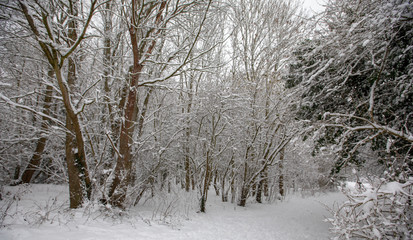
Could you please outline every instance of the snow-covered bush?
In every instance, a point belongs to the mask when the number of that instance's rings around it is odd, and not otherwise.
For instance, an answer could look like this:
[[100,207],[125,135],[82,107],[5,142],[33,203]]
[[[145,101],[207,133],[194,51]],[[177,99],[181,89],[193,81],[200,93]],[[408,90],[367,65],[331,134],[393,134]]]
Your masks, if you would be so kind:
[[39,226],[45,223],[49,223],[51,224],[55,223],[62,224],[66,224],[70,219],[70,212],[66,210],[67,202],[62,202],[56,197],[50,197],[49,199],[43,202],[34,202],[34,207],[30,210],[25,213],[23,217],[24,221],[31,225],[35,226]]
[[18,187],[17,186],[15,191],[11,191],[5,190],[3,186],[0,186],[0,227],[1,227],[5,226],[7,221],[6,220],[12,219],[19,215],[20,213],[18,209],[19,202],[22,196],[28,192],[29,192],[29,188],[25,185],[22,185]]
[[348,200],[336,209],[332,209],[333,217],[327,220],[334,226],[331,229],[337,239],[408,239],[413,236],[413,178],[410,179],[404,183],[396,182],[387,182],[382,179],[377,183],[373,183],[369,186],[360,185],[356,188],[349,188],[343,189],[348,199]]

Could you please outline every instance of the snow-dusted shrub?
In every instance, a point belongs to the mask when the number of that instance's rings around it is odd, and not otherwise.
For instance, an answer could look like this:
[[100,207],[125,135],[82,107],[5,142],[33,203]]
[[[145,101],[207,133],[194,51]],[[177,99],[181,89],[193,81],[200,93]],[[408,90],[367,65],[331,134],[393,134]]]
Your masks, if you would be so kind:
[[331,230],[338,239],[410,239],[413,235],[413,178],[410,178],[407,182],[403,183],[395,182],[388,182],[381,180],[380,182],[366,187],[360,184],[357,188],[344,190],[348,200],[336,209],[332,210],[334,216],[328,220],[333,226]]
[[27,185],[20,185],[15,192],[5,190],[3,186],[0,187],[0,227],[4,226],[7,219],[12,219],[16,216],[19,215],[18,206],[21,197],[29,191]]
[[67,203],[65,202],[60,202],[57,197],[50,197],[47,201],[41,202],[34,202],[34,206],[31,210],[27,211],[24,215],[24,221],[31,225],[38,226],[47,223],[54,224],[52,223],[65,224],[70,220],[70,215],[69,215],[66,207]]

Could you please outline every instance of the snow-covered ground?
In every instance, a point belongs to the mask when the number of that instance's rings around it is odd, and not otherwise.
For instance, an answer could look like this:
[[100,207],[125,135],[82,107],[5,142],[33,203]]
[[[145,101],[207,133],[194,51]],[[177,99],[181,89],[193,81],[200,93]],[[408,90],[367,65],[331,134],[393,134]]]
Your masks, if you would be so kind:
[[[215,240],[222,239],[329,239],[329,223],[323,221],[329,214],[324,205],[331,206],[335,203],[344,201],[345,197],[340,193],[317,194],[313,197],[290,196],[283,201],[270,204],[261,204],[251,203],[245,208],[239,207],[229,203],[223,203],[211,192],[207,204],[207,213],[196,213],[195,196],[191,195],[183,196],[184,192],[177,194],[175,199],[168,200],[167,197],[146,201],[139,206],[122,217],[99,210],[98,204],[91,204],[83,209],[67,210],[67,187],[63,186],[43,185],[31,185],[21,197],[17,207],[13,204],[8,211],[9,215],[3,223],[7,226],[0,228],[0,240],[17,239],[21,240],[30,239],[57,240],[62,239],[90,240],[94,239],[98,240],[159,239],[211,239]],[[8,191],[16,192],[18,188],[4,188],[3,195]],[[0,201],[2,212],[7,206],[7,201]],[[2,198],[7,199],[7,195]]]

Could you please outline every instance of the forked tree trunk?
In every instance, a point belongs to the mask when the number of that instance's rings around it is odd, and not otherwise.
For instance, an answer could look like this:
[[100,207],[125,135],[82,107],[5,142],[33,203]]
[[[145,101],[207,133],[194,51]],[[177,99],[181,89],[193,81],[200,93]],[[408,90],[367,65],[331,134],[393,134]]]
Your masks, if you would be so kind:
[[55,71],[62,94],[66,110],[66,127],[68,131],[66,134],[65,148],[67,168],[68,168],[70,203],[70,208],[79,208],[84,201],[84,198],[90,199],[91,195],[91,183],[87,166],[83,135],[78,115],[74,111],[71,101],[69,91],[75,87],[76,77],[76,67],[75,62],[71,59],[68,60],[68,69],[67,86],[64,82],[59,67],[55,66]]
[[[140,19],[136,19],[142,16],[136,16],[140,2],[132,0],[131,19],[129,31],[131,41],[133,61],[133,65],[131,73],[131,79],[125,107],[119,140],[119,150],[116,165],[114,172],[114,177],[108,193],[110,203],[115,206],[119,207],[123,207],[126,198],[128,187],[131,181],[132,173],[132,165],[131,156],[133,135],[137,119],[138,97],[138,86],[140,77],[143,67],[141,60],[142,58],[151,54],[157,41],[151,40],[149,46],[146,46],[146,42],[141,44],[140,33],[141,29],[139,29],[137,24]],[[159,6],[154,23],[156,25],[160,24],[162,20],[162,14],[166,6],[166,1],[162,1]],[[149,36],[152,32],[148,32]]]
[[119,152],[116,165],[114,172],[114,178],[110,187],[109,192],[110,203],[115,206],[122,207],[126,197],[128,186],[130,182],[132,165],[131,158],[131,151],[133,134],[135,127],[135,123],[137,119],[137,94],[138,96],[137,86],[139,79],[140,73],[142,69],[142,65],[137,62],[136,63],[131,74],[130,90],[128,95],[124,113],[124,120],[122,124],[119,140]]
[[[22,183],[30,183],[34,174],[37,169],[38,171],[41,161],[42,155],[44,151],[46,145],[47,137],[43,135],[37,140],[35,151],[29,162],[29,163],[22,175],[21,180]],[[42,113],[47,116],[50,114],[50,109],[52,98],[53,90],[53,86],[47,85],[45,93],[45,97],[44,102]],[[48,123],[49,119],[43,115],[42,119],[41,130],[44,134],[48,129]],[[53,72],[51,69],[48,73],[48,77],[51,78],[53,77]]]
[[[42,23],[46,29],[50,29],[49,15],[44,8],[38,16],[44,21],[35,22],[25,3],[18,1],[23,13],[32,32],[36,37],[37,41],[40,46],[42,51],[49,63],[53,68],[61,94],[66,112],[66,126],[67,130],[66,145],[66,159],[68,171],[70,198],[70,208],[75,208],[80,207],[84,199],[84,194],[89,199],[91,194],[91,185],[86,160],[82,130],[78,115],[72,103],[71,97],[71,83],[74,83],[76,79],[76,70],[74,61],[68,57],[70,57],[79,45],[86,34],[86,30],[92,18],[97,1],[91,1],[89,14],[79,37],[77,34],[77,28],[78,2],[74,1],[68,1],[67,10],[69,14],[72,18],[68,20],[68,46],[71,50],[63,56],[59,50],[54,46],[59,44],[52,35],[54,33],[53,30],[48,34],[51,44],[45,42],[36,25]],[[66,82],[61,71],[66,58],[69,58],[68,71],[68,78]]]

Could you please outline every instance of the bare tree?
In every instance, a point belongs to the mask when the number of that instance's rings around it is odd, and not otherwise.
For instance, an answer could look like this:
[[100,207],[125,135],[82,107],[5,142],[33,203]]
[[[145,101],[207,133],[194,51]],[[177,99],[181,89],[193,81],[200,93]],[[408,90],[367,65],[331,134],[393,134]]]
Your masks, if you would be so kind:
[[234,69],[235,77],[239,82],[238,88],[245,94],[247,105],[246,123],[244,129],[246,135],[243,145],[244,152],[242,161],[239,205],[244,207],[252,186],[258,186],[256,194],[257,202],[261,201],[262,188],[265,182],[267,168],[274,164],[281,151],[296,132],[287,132],[284,126],[286,123],[283,116],[282,104],[288,105],[289,100],[283,103],[283,86],[281,80],[281,75],[285,70],[286,62],[289,58],[296,39],[300,37],[300,31],[303,26],[298,4],[294,1],[241,0],[233,2],[232,20],[234,25],[234,31],[232,45],[235,54],[233,65],[239,67]]
[[[84,103],[78,110],[75,106],[72,93],[76,79],[76,65],[72,57],[80,44],[85,37],[89,24],[97,7],[97,1],[92,1],[89,7],[89,11],[85,16],[79,13],[79,1],[70,1],[66,4],[60,1],[30,3],[19,1],[17,5],[23,15],[24,19],[21,23],[25,25],[40,48],[40,50],[53,70],[61,93],[65,109],[67,116],[65,125],[67,130],[66,139],[66,159],[69,179],[70,199],[70,208],[77,208],[82,204],[84,197],[90,198],[91,190],[91,186],[86,158],[82,127],[79,116],[85,105]],[[62,29],[60,24],[67,20],[68,24]],[[64,75],[65,67],[67,67],[67,81]],[[52,22],[52,17],[56,17],[57,22]],[[78,32],[81,25],[80,34]]]
[[[207,4],[204,16],[201,20],[197,31],[189,42],[189,46],[185,51],[187,57],[167,74],[156,79],[150,79],[143,81],[142,77],[146,64],[152,60],[151,56],[154,55],[154,51],[161,53],[164,45],[162,40],[165,36],[165,29],[167,29],[168,24],[173,19],[189,10],[196,3],[192,1],[177,2],[164,0],[144,3],[139,1],[132,0],[131,4],[124,8],[124,12],[129,12],[127,21],[132,49],[133,66],[131,66],[129,87],[127,91],[127,97],[124,108],[123,117],[119,140],[119,147],[116,166],[114,172],[114,177],[108,195],[112,204],[116,206],[122,206],[126,197],[128,186],[131,182],[132,166],[132,161],[131,157],[135,128],[138,117],[137,102],[138,104],[138,87],[163,81],[175,75],[189,60],[189,54],[192,50],[198,38],[208,11],[211,1]],[[173,53],[166,62],[172,61],[177,53]]]

